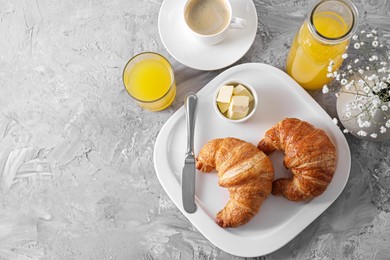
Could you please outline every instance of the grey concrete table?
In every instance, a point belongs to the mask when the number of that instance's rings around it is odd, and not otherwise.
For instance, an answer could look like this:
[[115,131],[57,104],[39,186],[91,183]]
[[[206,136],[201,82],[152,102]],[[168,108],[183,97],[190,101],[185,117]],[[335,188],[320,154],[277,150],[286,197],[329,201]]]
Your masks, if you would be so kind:
[[[0,8],[0,259],[237,259],[215,247],[197,231],[172,203],[159,183],[155,175],[152,156],[156,137],[163,124],[183,103],[183,97],[190,91],[197,91],[221,71],[206,72],[190,69],[178,63],[167,53],[158,35],[157,18],[162,1],[154,0],[1,0]],[[286,246],[263,259],[390,259],[390,142],[372,143],[347,136],[352,156],[352,169],[346,188],[336,202]],[[313,1],[255,0],[259,21],[255,42],[246,55],[236,63],[263,62],[284,69],[285,58],[293,37]],[[174,66],[178,89],[177,97],[172,106],[163,112],[154,113],[141,110],[125,92],[121,80],[122,68],[130,57],[141,51],[155,51],[167,56]],[[388,40],[390,36],[390,2],[386,0],[354,1],[360,12],[361,24],[369,24],[382,30]],[[336,116],[334,97],[311,91],[311,94],[332,117]]]

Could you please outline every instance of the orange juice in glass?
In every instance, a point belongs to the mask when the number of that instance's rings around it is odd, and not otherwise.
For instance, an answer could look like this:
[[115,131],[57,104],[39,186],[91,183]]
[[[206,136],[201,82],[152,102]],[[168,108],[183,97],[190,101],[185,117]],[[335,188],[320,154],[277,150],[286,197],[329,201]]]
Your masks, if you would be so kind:
[[135,99],[140,106],[151,111],[158,111],[167,108],[174,100],[176,93],[176,86],[172,68],[169,62],[166,58],[159,54],[151,52],[144,52],[133,57],[126,65],[123,72],[123,82],[126,89],[130,96]]
[[299,31],[296,35],[287,58],[286,67],[287,73],[306,89],[312,90],[322,88],[322,86],[329,83],[331,79],[327,77],[329,63],[333,61],[333,66],[332,71],[337,70],[341,65],[343,61],[342,55],[346,52],[351,36],[356,32],[358,14],[355,6],[348,0],[321,0],[314,5],[311,10],[308,19],[304,22]]

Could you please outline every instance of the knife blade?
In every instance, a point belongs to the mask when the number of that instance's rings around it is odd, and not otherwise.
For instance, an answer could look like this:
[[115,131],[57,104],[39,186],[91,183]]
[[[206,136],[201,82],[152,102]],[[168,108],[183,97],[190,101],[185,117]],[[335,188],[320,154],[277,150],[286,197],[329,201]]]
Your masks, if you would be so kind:
[[195,182],[196,170],[194,150],[194,137],[195,123],[197,107],[197,95],[191,93],[186,96],[185,101],[185,108],[187,127],[187,150],[185,155],[184,166],[182,172],[182,201],[184,209],[187,213],[193,213],[196,211],[195,196]]

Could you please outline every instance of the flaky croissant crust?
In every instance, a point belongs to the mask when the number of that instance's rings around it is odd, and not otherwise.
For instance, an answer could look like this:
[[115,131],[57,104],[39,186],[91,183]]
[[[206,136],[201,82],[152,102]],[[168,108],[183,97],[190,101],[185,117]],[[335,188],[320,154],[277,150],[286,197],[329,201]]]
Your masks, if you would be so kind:
[[275,125],[265,133],[265,137],[258,143],[258,148],[268,154],[276,150],[284,151],[285,155],[284,160],[284,166],[292,171],[292,178],[282,178],[274,181],[272,192],[275,195],[282,195],[288,199],[294,201],[304,201],[320,195],[325,191],[331,181],[335,171],[336,159],[336,149],[327,135],[323,130],[316,128],[307,122],[294,118],[286,118]]
[[230,198],[226,206],[216,215],[216,223],[222,227],[226,228],[231,227],[237,227],[250,221],[258,212],[262,203],[271,192],[274,173],[272,164],[269,158],[255,146],[242,140],[234,138],[213,139],[203,146],[197,158],[196,168],[204,172],[209,172],[216,168],[219,178],[219,185],[228,189]]

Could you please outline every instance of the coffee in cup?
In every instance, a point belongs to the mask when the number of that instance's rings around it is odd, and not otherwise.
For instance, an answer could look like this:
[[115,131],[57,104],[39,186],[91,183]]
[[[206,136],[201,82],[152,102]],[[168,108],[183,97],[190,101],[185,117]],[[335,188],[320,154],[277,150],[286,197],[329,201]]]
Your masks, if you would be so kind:
[[241,29],[246,27],[246,20],[232,16],[232,9],[229,0],[187,0],[184,9],[184,19],[188,29],[197,39],[206,44],[211,45],[219,43],[226,37],[229,28],[237,28]]
[[230,22],[230,14],[229,9],[224,0],[191,0],[188,5],[185,14],[185,19],[187,24],[193,31],[198,33],[202,35],[211,35],[216,34],[222,31]]

